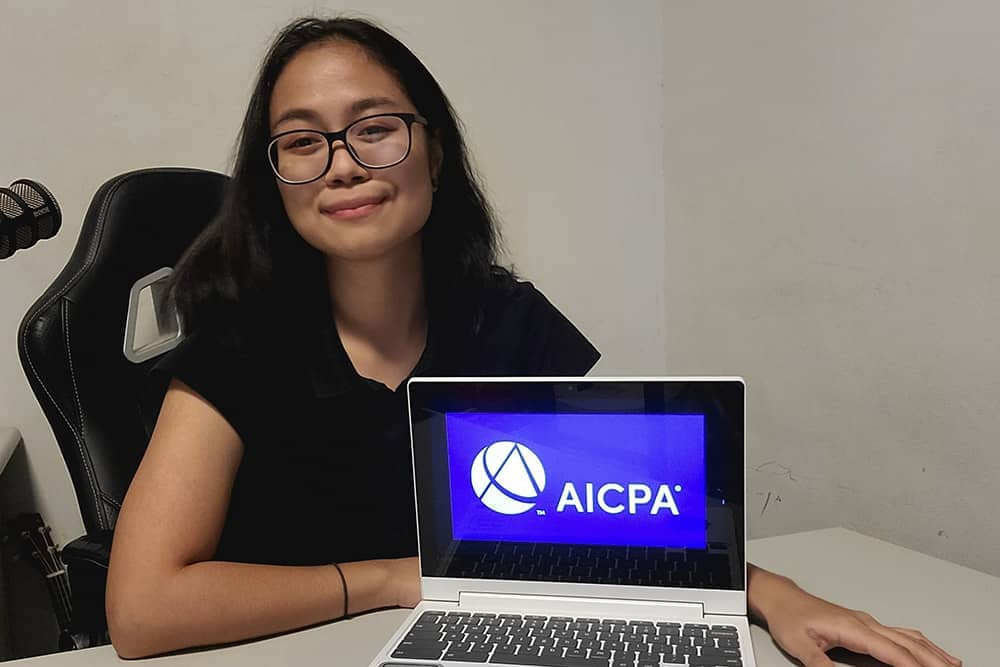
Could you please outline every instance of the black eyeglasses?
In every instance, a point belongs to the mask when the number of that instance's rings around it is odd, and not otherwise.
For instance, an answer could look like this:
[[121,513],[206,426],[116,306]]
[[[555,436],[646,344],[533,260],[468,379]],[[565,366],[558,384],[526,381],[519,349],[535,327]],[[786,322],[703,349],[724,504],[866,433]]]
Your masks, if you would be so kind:
[[412,124],[416,122],[428,126],[427,120],[415,113],[386,113],[359,118],[339,132],[323,132],[316,130],[290,130],[273,136],[268,146],[269,163],[277,177],[286,184],[305,184],[319,179],[329,170],[333,156],[333,143],[338,140],[343,142],[352,158],[363,167],[371,169],[381,169],[394,166],[404,161],[409,154],[412,142]]

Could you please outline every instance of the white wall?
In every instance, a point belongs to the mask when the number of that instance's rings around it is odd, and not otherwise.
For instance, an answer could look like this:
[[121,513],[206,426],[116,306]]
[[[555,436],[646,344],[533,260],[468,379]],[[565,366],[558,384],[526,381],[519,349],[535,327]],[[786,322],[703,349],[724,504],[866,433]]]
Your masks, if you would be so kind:
[[[468,137],[502,219],[512,257],[521,273],[534,281],[605,353],[601,368],[616,373],[662,372],[664,359],[662,166],[660,4],[634,1],[626,13],[602,2],[415,2],[383,0],[357,8],[382,21],[416,51],[440,81],[468,127]],[[37,503],[62,543],[83,532],[66,468],[16,359],[15,334],[19,320],[68,259],[91,195],[104,180],[123,171],[155,165],[178,165],[225,170],[256,68],[272,33],[289,18],[303,13],[344,11],[345,7],[284,1],[88,2],[44,0],[36,2],[0,2],[0,58],[3,80],[0,108],[0,183],[27,176],[45,182],[62,204],[65,226],[58,236],[0,264],[0,423],[18,427],[24,436]]]
[[837,524],[1000,575],[1000,534],[993,517],[1000,480],[1000,224],[1000,130],[1000,94],[994,68],[1000,60],[1000,6],[990,2],[812,2],[761,0],[751,3],[701,2],[668,2],[664,13],[667,361],[672,372],[742,373],[748,379],[750,403],[750,533],[754,537]]

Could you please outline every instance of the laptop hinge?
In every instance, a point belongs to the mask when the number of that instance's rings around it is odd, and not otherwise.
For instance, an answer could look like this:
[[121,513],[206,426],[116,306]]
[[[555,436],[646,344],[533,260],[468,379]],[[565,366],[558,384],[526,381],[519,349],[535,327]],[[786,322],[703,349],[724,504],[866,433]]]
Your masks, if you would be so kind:
[[525,614],[563,615],[577,617],[590,616],[602,618],[615,618],[651,620],[704,620],[704,606],[700,603],[683,603],[595,598],[460,592],[458,607],[483,611],[502,611]]

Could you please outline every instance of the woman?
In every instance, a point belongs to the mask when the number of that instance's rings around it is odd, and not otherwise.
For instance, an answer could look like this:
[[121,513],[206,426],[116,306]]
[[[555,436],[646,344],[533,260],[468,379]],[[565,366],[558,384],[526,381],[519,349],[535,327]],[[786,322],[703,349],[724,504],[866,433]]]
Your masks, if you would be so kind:
[[[336,618],[345,613],[394,606],[413,606],[419,599],[404,380],[412,375],[480,375],[585,374],[599,358],[595,349],[537,290],[495,267],[496,239],[491,213],[472,173],[454,114],[435,80],[406,47],[378,28],[364,21],[303,19],[286,26],[267,55],[245,119],[231,187],[222,212],[179,263],[173,292],[191,334],[160,368],[171,379],[151,442],[130,488],[117,523],[108,588],[108,619],[114,646],[126,658],[271,634]],[[751,609],[784,649],[810,666],[831,664],[823,652],[838,644],[904,667],[960,664],[914,631],[883,627],[869,616],[813,598],[786,579],[751,566],[748,585]],[[377,478],[378,497],[368,490]]]

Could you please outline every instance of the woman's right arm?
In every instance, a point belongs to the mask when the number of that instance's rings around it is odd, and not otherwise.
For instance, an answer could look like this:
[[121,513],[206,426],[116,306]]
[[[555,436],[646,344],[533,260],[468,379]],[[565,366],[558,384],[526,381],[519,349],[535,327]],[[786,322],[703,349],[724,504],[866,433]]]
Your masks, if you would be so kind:
[[[119,655],[129,659],[193,646],[224,643],[281,632],[337,618],[344,613],[343,589],[339,574],[333,566],[297,567],[256,565],[211,561],[218,545],[243,447],[237,432],[208,401],[176,379],[168,389],[151,441],[125,498],[115,530],[107,587],[107,615],[112,642]],[[341,563],[348,587],[351,613],[381,607],[414,605],[420,597],[416,558]]]

